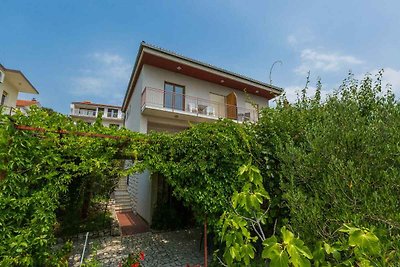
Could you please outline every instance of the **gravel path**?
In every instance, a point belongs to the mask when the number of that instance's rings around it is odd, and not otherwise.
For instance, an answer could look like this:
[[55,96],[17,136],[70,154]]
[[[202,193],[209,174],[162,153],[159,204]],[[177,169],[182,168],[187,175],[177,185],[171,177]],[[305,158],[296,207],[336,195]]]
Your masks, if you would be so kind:
[[[105,266],[117,266],[122,257],[126,257],[130,251],[143,251],[145,254],[145,260],[141,262],[141,266],[149,267],[168,266],[184,267],[188,264],[192,265],[204,263],[203,252],[199,250],[200,244],[201,232],[198,228],[194,230],[183,230],[171,232],[155,233],[148,232],[126,237],[102,237],[89,240],[90,248],[97,244],[98,248],[97,253],[97,259]],[[79,266],[79,258],[83,248],[84,240],[79,240],[74,242],[74,249],[70,261],[70,266]]]

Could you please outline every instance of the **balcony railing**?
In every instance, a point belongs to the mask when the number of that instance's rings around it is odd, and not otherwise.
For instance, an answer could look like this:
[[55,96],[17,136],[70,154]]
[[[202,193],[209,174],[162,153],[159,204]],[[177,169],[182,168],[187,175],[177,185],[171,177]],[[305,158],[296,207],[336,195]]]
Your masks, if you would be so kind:
[[221,103],[184,94],[179,94],[158,89],[147,87],[142,91],[141,102],[142,110],[147,107],[150,108],[155,108],[180,113],[208,118],[226,118],[236,120],[240,122],[247,121],[252,121],[254,122],[258,120],[258,113],[256,109],[250,109]]
[[8,106],[0,105],[0,113],[8,115],[12,115],[16,112],[16,108]]
[[97,115],[97,113],[94,109],[93,111],[91,110],[75,109],[73,111],[73,115],[81,116],[92,117],[96,117]]
[[[98,114],[99,113],[95,110],[88,110],[76,108],[72,110],[72,115],[88,117],[96,118]],[[119,114],[115,112],[108,112],[103,114],[102,118],[123,119],[124,117],[124,115],[118,116]]]

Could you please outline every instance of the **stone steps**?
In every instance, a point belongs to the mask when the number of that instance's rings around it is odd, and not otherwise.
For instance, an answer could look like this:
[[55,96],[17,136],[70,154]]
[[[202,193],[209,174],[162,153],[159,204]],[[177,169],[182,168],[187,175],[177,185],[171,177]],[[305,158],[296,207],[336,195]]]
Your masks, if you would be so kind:
[[132,211],[132,200],[128,192],[128,187],[126,183],[126,178],[121,178],[123,179],[120,179],[117,187],[114,192],[114,198],[115,202],[114,207],[115,211],[121,212],[122,211]]
[[121,212],[132,211],[132,207],[129,205],[115,205],[114,208],[116,212]]
[[115,199],[115,205],[131,204],[132,202],[130,198],[117,198],[119,199]]
[[119,197],[117,198],[121,197],[125,197],[125,196],[129,197],[129,194],[127,190],[120,190],[118,189],[114,191],[114,194],[116,198]]

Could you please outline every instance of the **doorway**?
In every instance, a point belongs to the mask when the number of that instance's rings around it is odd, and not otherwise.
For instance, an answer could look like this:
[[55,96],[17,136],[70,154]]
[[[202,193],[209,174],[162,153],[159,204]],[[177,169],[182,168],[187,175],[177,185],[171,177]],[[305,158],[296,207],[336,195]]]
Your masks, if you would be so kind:
[[227,118],[235,120],[237,120],[237,97],[235,93],[236,92],[232,92],[226,96],[227,110]]

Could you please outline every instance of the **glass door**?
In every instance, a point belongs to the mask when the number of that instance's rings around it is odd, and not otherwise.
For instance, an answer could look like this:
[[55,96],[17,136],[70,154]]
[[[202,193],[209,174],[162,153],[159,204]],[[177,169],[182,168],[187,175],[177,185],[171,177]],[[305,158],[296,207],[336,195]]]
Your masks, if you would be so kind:
[[178,85],[166,82],[164,86],[164,107],[172,109],[183,110],[184,110],[185,101],[184,100],[184,91],[185,87],[183,86]]

